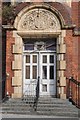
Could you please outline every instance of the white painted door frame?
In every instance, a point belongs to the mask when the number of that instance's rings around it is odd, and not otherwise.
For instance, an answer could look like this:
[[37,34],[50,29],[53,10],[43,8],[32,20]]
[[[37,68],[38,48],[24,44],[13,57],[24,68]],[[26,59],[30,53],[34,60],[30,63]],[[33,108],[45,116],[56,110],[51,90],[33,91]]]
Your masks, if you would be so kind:
[[[24,61],[23,67],[23,71],[24,75],[22,76],[24,76],[23,81],[23,92],[26,96],[26,93],[30,95],[35,95],[35,91],[37,80],[37,79],[32,79],[32,73],[33,75],[32,66],[35,65],[37,66],[37,78],[38,78],[39,75],[40,77],[40,96],[46,95],[50,96],[51,95],[56,95],[56,55],[55,53],[51,51],[52,52],[46,51],[42,51],[32,52],[32,53],[29,51],[25,53],[23,58],[23,63]],[[50,63],[49,62],[49,55],[52,55],[53,53],[54,59],[54,65],[53,65],[54,67],[54,71],[53,75],[54,73],[54,78],[53,80],[49,80],[49,71],[49,66],[53,64]],[[42,80],[42,67],[43,65],[42,60],[42,56],[45,55],[47,56],[48,63],[44,64],[46,63],[43,64],[46,65],[47,69],[47,77],[48,79],[44,80],[43,78]],[[28,67],[30,66],[30,79],[25,79],[25,66],[29,66]],[[32,63],[32,59],[33,55],[36,55],[37,57],[37,63]],[[26,63],[26,58],[25,56],[28,55],[30,56],[30,63]],[[43,90],[42,86],[45,85],[47,85],[47,91],[43,91],[42,88]],[[52,89],[52,93],[51,91]]]

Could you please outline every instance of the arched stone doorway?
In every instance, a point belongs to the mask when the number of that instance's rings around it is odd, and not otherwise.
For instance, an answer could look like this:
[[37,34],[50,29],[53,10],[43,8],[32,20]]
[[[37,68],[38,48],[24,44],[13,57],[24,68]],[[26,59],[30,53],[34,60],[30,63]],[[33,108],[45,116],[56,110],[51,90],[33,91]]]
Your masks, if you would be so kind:
[[[13,48],[14,60],[12,64],[12,68],[14,71],[14,76],[12,79],[12,86],[14,86],[14,94],[11,96],[14,97],[22,97],[20,96],[26,95],[27,87],[28,89],[27,85],[28,81],[30,84],[30,81],[36,79],[39,75],[41,78],[40,85],[40,89],[41,95],[47,95],[58,96],[61,98],[66,98],[65,90],[64,89],[66,85],[66,79],[64,75],[64,72],[66,68],[66,62],[64,58],[64,56],[66,52],[66,46],[64,41],[65,33],[66,33],[65,30],[61,30],[61,28],[64,24],[64,21],[62,17],[58,12],[58,11],[54,9],[47,5],[33,5],[29,7],[25,7],[18,15],[15,20],[15,21],[14,25],[17,30],[18,31],[13,31],[15,39],[15,45],[13,45]],[[38,61],[38,62],[35,63],[31,61],[34,60],[31,58],[35,57]],[[47,50],[47,46],[50,46],[51,44],[53,47]],[[31,46],[29,47],[28,48],[29,44],[31,45],[32,43],[33,47],[31,50]],[[30,88],[29,86],[30,91],[32,89],[32,87]],[[33,74],[33,71],[37,71],[35,72]],[[40,58],[41,60],[40,62],[39,60]],[[39,66],[41,66],[41,70],[40,68]],[[45,74],[43,77],[43,73]],[[34,79],[33,78],[32,76],[34,76]],[[40,47],[40,49],[37,48]],[[33,52],[32,53],[32,54],[29,53]],[[33,92],[34,90],[34,89],[32,90]],[[53,62],[54,60],[54,64]],[[27,77],[26,75],[27,73]]]

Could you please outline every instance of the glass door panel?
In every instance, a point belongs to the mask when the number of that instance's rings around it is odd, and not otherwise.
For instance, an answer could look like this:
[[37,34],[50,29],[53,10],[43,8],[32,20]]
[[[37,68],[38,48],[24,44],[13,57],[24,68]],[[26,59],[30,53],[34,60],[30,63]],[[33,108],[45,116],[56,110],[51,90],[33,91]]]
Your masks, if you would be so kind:
[[43,63],[47,63],[47,55],[43,55],[43,59],[42,57],[43,60]]
[[54,79],[54,66],[49,66],[49,72],[50,70],[49,75],[49,79]]
[[37,55],[33,55],[33,63],[37,63]]
[[30,63],[30,55],[26,55],[26,63]]
[[32,72],[33,73],[32,76],[33,76],[32,79],[37,79],[37,66],[31,66],[33,67]]
[[25,76],[26,74],[26,79],[30,79],[30,66],[26,66],[26,73]]
[[54,55],[50,55],[49,58],[50,63],[54,63]]
[[47,79],[47,66],[42,66],[42,79]]

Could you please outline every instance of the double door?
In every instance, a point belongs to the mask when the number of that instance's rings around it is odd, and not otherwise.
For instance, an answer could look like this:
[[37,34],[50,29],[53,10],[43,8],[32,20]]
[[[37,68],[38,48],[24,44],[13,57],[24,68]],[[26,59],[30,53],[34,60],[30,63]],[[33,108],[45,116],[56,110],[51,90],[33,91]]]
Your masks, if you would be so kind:
[[40,87],[39,93],[40,91],[39,95],[42,96],[47,95],[45,96],[50,96],[54,95],[52,96],[56,95],[56,54],[53,52],[42,52],[38,51],[40,52],[30,53],[26,53],[24,56],[24,67],[23,65],[24,71],[23,86],[23,91],[25,95],[35,95],[36,93],[36,87],[38,79],[38,77],[40,78],[39,83],[39,89]]

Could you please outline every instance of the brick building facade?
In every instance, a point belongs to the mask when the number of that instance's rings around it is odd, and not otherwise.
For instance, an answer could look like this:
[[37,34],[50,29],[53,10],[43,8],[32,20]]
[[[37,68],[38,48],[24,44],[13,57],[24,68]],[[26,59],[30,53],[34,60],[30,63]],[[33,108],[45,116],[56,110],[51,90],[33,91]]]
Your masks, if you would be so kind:
[[[3,72],[3,79],[5,80],[4,95],[8,94],[10,97],[15,98],[20,98],[29,94],[34,95],[36,86],[37,78],[40,77],[40,96],[51,96],[58,97],[64,99],[66,99],[68,95],[67,90],[68,92],[68,79],[66,78],[73,77],[80,81],[80,46],[80,2],[71,2],[71,4],[55,2],[47,2],[49,3],[43,2],[27,2],[25,3],[18,3],[15,7],[15,17],[13,22],[8,24],[3,25],[3,57],[3,63],[4,67]],[[74,95],[75,93],[75,88],[74,90]]]

